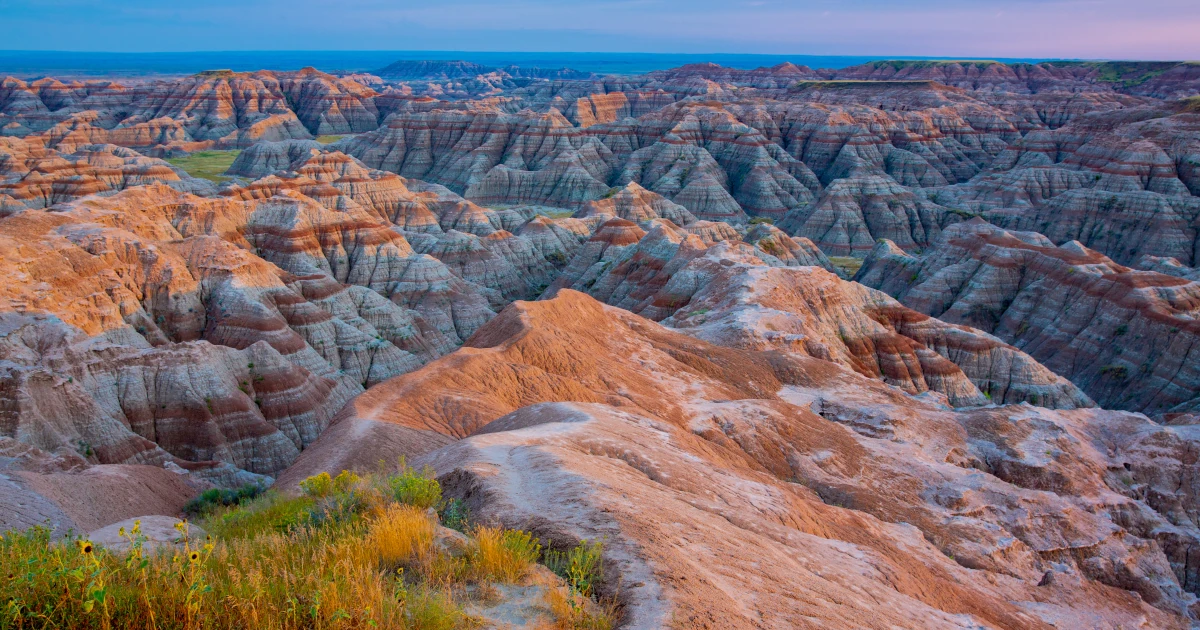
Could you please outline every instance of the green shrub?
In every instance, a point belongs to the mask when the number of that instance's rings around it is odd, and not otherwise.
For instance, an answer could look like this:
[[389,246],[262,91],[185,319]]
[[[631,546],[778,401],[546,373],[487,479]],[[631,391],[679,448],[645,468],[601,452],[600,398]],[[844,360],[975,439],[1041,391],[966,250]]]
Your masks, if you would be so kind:
[[235,506],[261,495],[266,489],[256,484],[248,484],[236,489],[218,488],[213,488],[206,491],[185,505],[184,513],[192,517],[202,516],[219,507]]
[[1122,381],[1128,379],[1128,367],[1121,365],[1111,364],[1103,366],[1100,370],[1100,375],[1110,377],[1116,380]]
[[402,457],[399,472],[388,477],[386,481],[392,497],[397,501],[424,509],[440,506],[442,499],[442,493],[440,485],[436,479],[433,470],[428,466],[419,472],[409,466]]
[[344,469],[336,478],[332,478],[326,471],[317,475],[309,477],[299,483],[300,487],[305,495],[316,498],[325,497],[334,493],[347,493],[354,489],[361,481],[359,475]]
[[299,486],[305,495],[311,497],[324,497],[331,493],[333,489],[333,481],[328,472],[323,472],[317,475],[309,477],[300,482]]

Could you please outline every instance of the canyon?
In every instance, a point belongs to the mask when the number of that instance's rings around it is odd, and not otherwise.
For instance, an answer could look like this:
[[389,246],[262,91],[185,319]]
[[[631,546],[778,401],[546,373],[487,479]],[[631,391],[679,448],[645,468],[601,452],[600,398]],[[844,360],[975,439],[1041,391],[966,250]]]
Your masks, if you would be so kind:
[[[0,500],[0,530],[50,523],[55,532],[86,531],[142,515],[175,515],[202,490],[256,485],[290,491],[312,474],[370,470],[401,458],[433,470],[446,492],[479,519],[529,531],[544,540],[606,540],[604,595],[620,603],[622,628],[954,627],[1192,627],[1200,622],[1200,431],[1200,64],[1169,62],[874,62],[830,71],[789,64],[749,70],[699,64],[629,76],[439,61],[401,61],[370,73],[214,71],[141,81],[7,78],[0,82]],[[200,151],[228,157],[217,177],[186,166]]]

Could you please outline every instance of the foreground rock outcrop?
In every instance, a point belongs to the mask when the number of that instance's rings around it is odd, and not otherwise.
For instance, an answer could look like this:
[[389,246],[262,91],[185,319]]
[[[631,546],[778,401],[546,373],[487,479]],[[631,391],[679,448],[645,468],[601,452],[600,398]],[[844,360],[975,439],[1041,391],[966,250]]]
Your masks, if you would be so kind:
[[[1021,405],[958,413],[912,398],[826,361],[788,353],[725,348],[685,336],[569,290],[550,301],[514,304],[477,332],[464,348],[413,373],[375,387],[346,408],[336,424],[279,479],[286,485],[316,471],[371,466],[380,456],[417,455],[437,469],[450,494],[465,500],[474,513],[560,541],[605,537],[609,556],[607,588],[621,598],[634,627],[792,627],[816,616],[827,627],[858,627],[886,619],[897,625],[960,627],[969,623],[1014,627],[1154,625],[1186,628],[1195,596],[1189,549],[1198,535],[1195,522],[1170,506],[1191,503],[1191,485],[1171,486],[1169,478],[1191,465],[1182,455],[1195,436],[1190,427],[1162,427],[1134,414],[1085,410],[1057,412]],[[1139,456],[1154,443],[1171,444],[1156,460]],[[755,562],[765,554],[779,561]]]

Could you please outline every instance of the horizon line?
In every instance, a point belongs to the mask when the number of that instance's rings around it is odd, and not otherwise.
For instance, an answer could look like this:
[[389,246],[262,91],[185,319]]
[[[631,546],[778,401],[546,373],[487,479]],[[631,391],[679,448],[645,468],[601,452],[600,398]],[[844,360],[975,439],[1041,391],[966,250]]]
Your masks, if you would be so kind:
[[1195,60],[1183,59],[1148,58],[1056,57],[1012,57],[998,56],[982,57],[943,55],[893,55],[804,53],[702,52],[593,51],[495,50],[440,49],[321,49],[317,48],[277,49],[219,49],[136,51],[66,49],[14,49],[0,48],[0,53],[49,54],[155,55],[232,54],[269,53],[389,53],[416,54],[424,53],[437,54],[503,54],[508,53],[526,55],[616,55],[673,56],[774,57],[805,57],[860,58],[882,61],[895,60],[926,60],[976,62],[987,61],[1002,63],[1006,61],[1034,61],[1045,62],[1060,61],[1083,62],[1141,62],[1186,63]]

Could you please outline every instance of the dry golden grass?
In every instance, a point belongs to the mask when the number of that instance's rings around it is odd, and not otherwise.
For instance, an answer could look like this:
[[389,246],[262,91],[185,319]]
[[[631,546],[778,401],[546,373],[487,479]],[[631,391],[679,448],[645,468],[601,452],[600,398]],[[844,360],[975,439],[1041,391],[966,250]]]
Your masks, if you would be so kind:
[[383,627],[409,628],[396,579],[378,571],[378,559],[357,540],[361,527],[349,527],[337,532],[303,528],[288,532],[264,532],[252,538],[238,538],[187,547],[170,554],[115,554],[96,547],[88,555],[40,535],[6,534],[0,545],[0,566],[15,577],[0,582],[0,601],[9,602],[0,617],[0,628],[153,628],[164,629],[236,628],[275,629]]
[[[306,496],[290,497],[271,492],[240,505],[215,509],[203,523],[212,540],[189,540],[176,551],[153,554],[141,551],[145,538],[135,530],[126,536],[134,544],[132,553],[111,553],[86,541],[55,541],[44,527],[0,535],[0,630],[151,628],[156,630],[238,628],[253,630],[349,629],[370,627],[409,630],[448,630],[478,627],[479,621],[462,611],[473,583],[478,597],[499,594],[490,581],[517,582],[541,556],[540,544],[526,532],[483,527],[474,529],[465,550],[456,554],[439,545],[436,518],[431,510],[393,501],[394,477],[362,478],[347,474],[308,479]],[[600,628],[589,608],[565,617],[573,628]],[[569,601],[590,602],[582,592]]]
[[400,504],[388,505],[373,521],[363,546],[376,555],[385,570],[392,571],[405,565],[415,557],[428,558],[433,554],[434,534],[434,525],[424,511],[411,506]]
[[557,630],[611,630],[617,617],[615,607],[610,605],[601,605],[579,594],[563,588],[556,588],[547,590],[543,598],[543,603],[551,612],[554,620],[542,625]]
[[478,527],[472,533],[472,538],[467,550],[467,557],[472,573],[479,580],[494,580],[511,583],[516,582],[524,577],[541,556],[541,545],[526,532],[487,527]]

